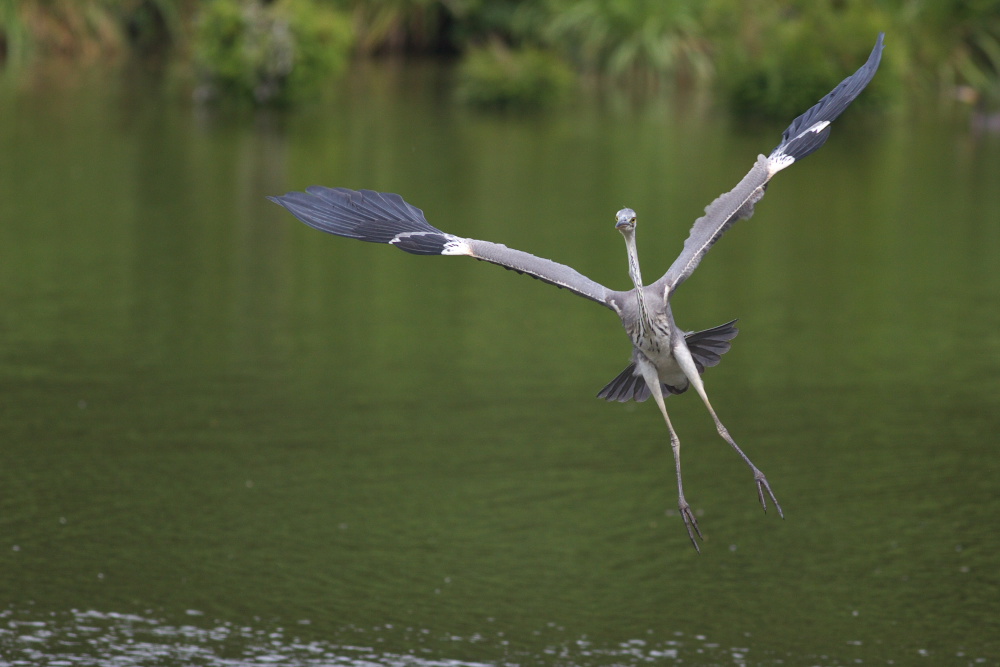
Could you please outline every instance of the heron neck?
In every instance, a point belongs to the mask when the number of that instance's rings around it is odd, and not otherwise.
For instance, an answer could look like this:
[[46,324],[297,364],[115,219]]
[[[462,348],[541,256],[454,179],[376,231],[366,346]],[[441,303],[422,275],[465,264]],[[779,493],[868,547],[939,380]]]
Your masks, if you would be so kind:
[[639,263],[636,243],[634,231],[630,231],[624,235],[626,244],[628,260],[628,268],[630,277],[637,290],[640,290],[643,285]]
[[630,230],[624,234],[627,250],[629,274],[635,288],[635,292],[639,314],[640,325],[647,331],[651,329],[651,323],[648,314],[644,297],[643,283],[639,263],[634,230]]

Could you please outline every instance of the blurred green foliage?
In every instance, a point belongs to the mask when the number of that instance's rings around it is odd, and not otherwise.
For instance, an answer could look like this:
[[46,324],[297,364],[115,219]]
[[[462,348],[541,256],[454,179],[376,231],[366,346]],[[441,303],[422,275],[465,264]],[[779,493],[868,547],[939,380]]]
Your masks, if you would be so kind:
[[157,52],[184,40],[183,4],[172,0],[131,0],[127,2],[108,2],[112,5],[117,5],[116,14],[124,25],[129,41],[136,50],[145,54]]
[[690,76],[697,79],[707,79],[711,71],[706,34],[699,16],[701,3],[697,0],[637,0],[630,2],[619,0],[550,0],[551,19],[544,24],[539,33],[545,44],[567,52],[585,70],[604,73],[614,78],[638,75],[656,79]]
[[349,17],[331,8],[318,5],[311,0],[280,0],[266,4],[241,0],[208,0],[201,9],[194,38],[195,61],[203,82],[197,97],[207,100],[220,95],[227,98],[251,100],[258,104],[288,103],[315,93],[325,79],[341,70],[346,64],[353,43]]
[[358,47],[361,53],[368,54],[399,52],[429,52],[440,51],[447,37],[450,15],[443,3],[436,0],[379,0],[375,2],[344,2],[329,3],[350,10],[354,13]]
[[15,67],[19,66],[26,60],[30,42],[30,36],[24,22],[20,19],[17,6],[6,0],[0,0],[0,64],[10,63]]
[[931,76],[920,78],[913,76],[914,83],[921,85],[934,84],[947,91],[964,88],[974,98],[985,104],[1000,105],[1000,0],[935,0],[931,2],[900,3],[905,12],[903,17],[909,40],[912,71],[923,71]]
[[459,80],[456,93],[460,100],[473,106],[501,108],[515,107],[522,108],[536,108],[554,106],[566,100],[575,83],[575,76],[572,69],[554,53],[531,47],[511,49],[497,40],[484,47],[473,47],[466,55],[458,68]]
[[[887,31],[886,43],[891,47],[884,59],[891,61],[899,56],[900,37],[891,28],[891,20],[876,3],[847,0],[838,3],[809,0],[791,0],[780,4],[764,0],[745,0],[736,7],[724,0],[710,0],[704,14],[714,33],[730,35],[729,39],[715,41],[716,82],[731,107],[746,114],[780,117],[793,117],[807,108],[867,59],[878,31]],[[887,62],[871,91],[884,90],[894,77],[892,65]],[[864,96],[858,103],[865,104],[878,97],[877,93]]]
[[[0,65],[21,66],[34,51],[79,58],[89,54],[162,52],[165,46],[176,46],[176,57],[195,63],[214,92],[261,101],[293,101],[340,69],[347,58],[418,54],[461,58],[459,98],[474,104],[511,105],[517,99],[558,99],[567,86],[565,64],[574,72],[605,82],[659,86],[714,86],[732,107],[744,113],[787,116],[815,100],[863,60],[879,31],[887,32],[885,62],[869,99],[886,98],[898,87],[932,88],[983,106],[1000,103],[1000,0],[137,0],[0,0]],[[550,80],[556,91],[542,94],[543,80]]]

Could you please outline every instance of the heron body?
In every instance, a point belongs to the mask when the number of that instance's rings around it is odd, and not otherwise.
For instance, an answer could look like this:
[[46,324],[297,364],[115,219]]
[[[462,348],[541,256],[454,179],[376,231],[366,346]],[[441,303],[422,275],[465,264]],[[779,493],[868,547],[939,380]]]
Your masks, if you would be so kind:
[[632,290],[614,291],[562,264],[492,242],[460,237],[435,228],[427,222],[422,211],[395,194],[314,186],[271,199],[312,227],[336,235],[371,242],[388,243],[412,254],[468,256],[534,277],[605,306],[617,314],[633,345],[631,363],[599,392],[597,397],[620,402],[653,398],[668,428],[675,464],[678,493],[678,506],[690,539],[697,550],[701,531],[685,497],[681,477],[680,443],[665,406],[666,395],[682,393],[693,386],[712,417],[719,435],[738,453],[753,474],[759,501],[766,512],[768,498],[772,501],[780,517],[784,514],[764,474],[749,459],[722,424],[705,391],[702,375],[706,368],[717,365],[737,334],[734,321],[700,332],[684,332],[675,323],[670,302],[673,292],[690,276],[713,244],[736,222],[750,217],[773,176],[821,147],[830,134],[830,125],[871,81],[880,63],[884,40],[881,33],[866,63],[790,124],[783,134],[781,142],[768,156],[760,155],[748,173],[733,189],[719,196],[694,223],[680,254],[660,278],[647,286],[642,280],[636,244],[636,212],[626,207],[616,213],[615,227],[624,237]]

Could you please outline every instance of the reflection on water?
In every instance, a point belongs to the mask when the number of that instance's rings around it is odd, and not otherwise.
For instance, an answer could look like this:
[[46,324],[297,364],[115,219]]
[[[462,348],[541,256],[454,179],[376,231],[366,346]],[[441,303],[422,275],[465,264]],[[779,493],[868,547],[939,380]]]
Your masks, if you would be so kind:
[[[583,636],[575,638],[567,629],[552,622],[535,634],[545,637],[535,654],[522,654],[510,648],[502,633],[488,630],[465,637],[452,634],[440,636],[425,628],[384,626],[369,628],[350,627],[339,630],[336,642],[302,638],[302,630],[310,625],[309,620],[299,620],[294,627],[263,628],[259,618],[250,625],[207,619],[201,611],[188,610],[189,622],[175,625],[149,615],[76,611],[47,614],[43,620],[32,620],[25,610],[0,612],[0,667],[25,665],[114,667],[118,666],[189,665],[203,667],[230,667],[253,664],[276,664],[291,667],[379,666],[396,667],[484,667],[488,665],[635,665],[666,663],[746,665],[815,664],[834,665],[857,664],[856,660],[830,655],[774,655],[744,646],[724,646],[703,635],[686,636],[678,631],[671,640],[632,639],[605,647]],[[450,654],[468,651],[470,647],[491,659],[478,661],[450,658]],[[954,656],[938,656],[980,665],[988,660],[959,652]],[[384,649],[383,644],[409,647],[403,654]],[[918,650],[915,657],[930,658],[930,651]],[[907,664],[905,658],[887,664]]]
[[702,556],[693,553],[678,516],[669,445],[655,406],[604,404],[593,395],[625,365],[631,347],[613,315],[567,293],[482,263],[414,256],[305,229],[263,197],[316,183],[401,191],[442,230],[504,243],[565,262],[610,287],[628,286],[625,253],[612,216],[625,204],[640,212],[640,255],[650,278],[668,266],[700,211],[776,142],[783,126],[736,128],[702,108],[659,102],[639,107],[597,102],[542,116],[474,115],[448,104],[440,72],[385,65],[348,82],[337,103],[286,115],[200,115],[154,90],[117,80],[59,92],[34,91],[0,102],[0,599],[4,605],[0,660],[127,663],[132,649],[164,654],[145,662],[427,663],[610,664],[682,660],[689,663],[904,664],[927,656],[939,665],[1000,658],[1000,585],[996,440],[1000,395],[1000,141],[970,139],[959,122],[846,115],[823,150],[776,179],[753,219],[732,229],[678,294],[673,308],[681,326],[699,330],[739,317],[741,333],[721,365],[705,374],[710,397],[730,431],[767,474],[786,512],[786,521],[761,513],[747,469],[717,435],[697,396],[670,397],[668,406],[684,447],[686,494],[706,535]]
[[[420,647],[426,643],[483,645],[488,652],[503,651],[506,644],[502,632],[485,635],[435,637],[429,629],[386,626],[367,629],[349,628],[340,632],[351,637],[350,644],[300,640],[295,631],[279,627],[267,630],[224,622],[204,622],[202,613],[190,609],[191,623],[175,626],[153,618],[130,614],[73,611],[49,616],[46,620],[24,620],[10,609],[0,614],[6,628],[0,630],[0,645],[7,660],[0,665],[45,664],[147,665],[172,660],[191,665],[231,665],[249,662],[291,665],[368,665],[471,666],[487,664],[446,658],[448,651]],[[541,649],[541,654],[557,659],[563,664],[638,664],[667,658],[676,660],[684,655],[716,658],[726,656],[738,663],[744,658],[749,648],[725,649],[703,637],[670,640],[659,645],[638,638],[611,648],[594,647],[586,637],[568,639],[564,628],[551,624],[546,635],[561,635],[561,642]],[[388,639],[414,647],[408,654],[394,654],[377,648]],[[507,652],[505,659],[521,664],[536,662],[529,656],[515,656]],[[299,626],[309,625],[309,621],[301,620]]]

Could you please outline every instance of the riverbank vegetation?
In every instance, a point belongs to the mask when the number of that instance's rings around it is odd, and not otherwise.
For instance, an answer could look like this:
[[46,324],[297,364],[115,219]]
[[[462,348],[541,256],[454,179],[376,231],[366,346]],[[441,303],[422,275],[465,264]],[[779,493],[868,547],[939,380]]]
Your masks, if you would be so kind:
[[245,99],[257,104],[290,103],[306,98],[355,59],[413,56],[443,58],[458,62],[456,98],[471,104],[491,106],[541,106],[560,103],[578,83],[646,88],[711,87],[742,113],[785,116],[809,104],[865,59],[878,31],[887,32],[885,64],[877,86],[883,99],[904,88],[930,89],[986,107],[1000,106],[1000,0],[783,0],[419,0],[0,0],[0,74],[23,70],[39,60],[55,58],[92,62],[150,59],[180,63],[190,71],[197,99]]

